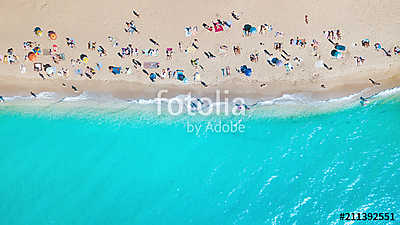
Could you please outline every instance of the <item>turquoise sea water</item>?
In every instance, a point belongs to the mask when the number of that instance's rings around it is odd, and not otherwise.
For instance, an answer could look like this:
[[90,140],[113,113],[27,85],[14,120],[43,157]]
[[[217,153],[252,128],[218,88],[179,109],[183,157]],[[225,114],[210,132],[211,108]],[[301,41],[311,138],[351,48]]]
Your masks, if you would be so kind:
[[[265,106],[241,118],[221,116],[172,118],[136,110],[73,107],[8,105],[0,106],[0,136],[2,140],[0,150],[0,224],[9,225],[41,224],[62,225],[112,225],[209,224],[213,225],[232,224],[250,225],[257,224],[345,224],[338,219],[341,212],[394,212],[396,222],[358,222],[354,224],[399,224],[400,219],[400,98],[397,94],[379,98],[364,108],[355,103],[351,106],[320,113],[301,112],[277,116],[277,112],[293,106],[279,106],[273,110]],[[203,129],[197,134],[187,132],[187,123],[206,126],[209,121],[227,123],[240,121],[245,127],[244,133],[214,133]]]

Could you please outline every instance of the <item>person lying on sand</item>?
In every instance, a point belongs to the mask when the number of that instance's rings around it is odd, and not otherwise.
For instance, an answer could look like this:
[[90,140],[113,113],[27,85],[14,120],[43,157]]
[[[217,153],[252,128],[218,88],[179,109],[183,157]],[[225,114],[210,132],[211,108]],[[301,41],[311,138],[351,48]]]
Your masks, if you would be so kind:
[[240,20],[239,14],[236,14],[235,11],[231,11],[233,12],[231,14],[234,19],[239,20]]
[[132,10],[133,14],[139,18],[141,16],[134,10]]
[[158,43],[151,38],[149,39],[150,41],[151,42],[155,45],[159,46],[159,43]]
[[369,77],[369,81],[374,85],[379,85],[382,83],[377,82],[370,78]]
[[45,78],[43,74],[41,73],[39,73],[39,75],[44,81],[45,79]]

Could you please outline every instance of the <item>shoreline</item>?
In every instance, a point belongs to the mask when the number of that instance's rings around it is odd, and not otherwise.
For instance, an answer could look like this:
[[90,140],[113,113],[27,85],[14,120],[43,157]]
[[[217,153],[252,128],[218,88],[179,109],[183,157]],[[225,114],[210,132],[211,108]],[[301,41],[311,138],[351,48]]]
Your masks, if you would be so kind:
[[[243,81],[235,77],[220,83],[212,84],[205,88],[200,84],[183,84],[179,85],[171,84],[148,84],[140,82],[127,80],[79,80],[49,79],[45,80],[11,76],[0,76],[0,96],[7,97],[19,96],[24,97],[29,97],[31,91],[36,94],[44,92],[51,92],[55,93],[61,97],[71,97],[78,96],[85,92],[101,95],[105,95],[124,100],[146,99],[147,100],[157,98],[157,92],[161,90],[167,90],[167,93],[163,93],[162,97],[171,98],[181,95],[186,95],[190,94],[197,97],[208,97],[212,99],[216,98],[216,92],[219,91],[221,98],[242,98],[255,101],[270,100],[286,95],[298,94],[313,100],[324,101],[344,97],[364,91],[366,97],[382,91],[400,86],[400,69],[396,68],[394,69],[375,71],[371,72],[378,74],[380,78],[376,79],[377,75],[371,77],[381,85],[373,85],[365,74],[369,72],[359,72],[350,74],[340,79],[324,82],[329,84],[326,88],[322,88],[316,83],[311,83],[308,81],[298,82],[286,81],[277,81],[269,83],[260,88],[260,82],[254,81]],[[73,91],[71,87],[73,85],[78,88],[77,92]]]
[[[58,3],[51,1],[44,3],[22,0],[18,2],[8,2],[1,11],[5,18],[14,18],[16,14],[19,19],[0,22],[6,30],[0,43],[0,56],[10,56],[15,54],[16,63],[12,64],[7,61],[0,62],[0,96],[29,96],[33,93],[54,92],[62,96],[76,96],[86,92],[102,95],[109,95],[121,99],[155,99],[159,90],[168,90],[164,97],[169,98],[190,93],[194,96],[214,98],[218,89],[221,93],[221,98],[232,98],[239,97],[251,100],[268,100],[294,94],[317,100],[335,99],[361,92],[367,96],[386,89],[400,86],[400,56],[394,53],[399,34],[396,21],[399,17],[400,4],[387,1],[377,4],[369,3],[363,7],[376,9],[361,13],[351,10],[359,4],[343,0],[315,4],[307,0],[295,5],[288,2],[277,4],[256,1],[244,4],[240,1],[231,1],[229,8],[226,1],[215,2],[209,1],[198,5],[196,10],[190,10],[195,1],[176,1],[177,4],[155,1],[139,1],[134,5],[129,1],[122,0],[117,4],[107,1],[74,3],[69,2]],[[47,71],[34,71],[33,62],[51,65],[52,69]],[[57,33],[55,39],[33,33],[36,26],[45,33],[51,31]],[[39,47],[44,51],[28,61],[29,52]],[[215,24],[217,20],[224,29],[204,29],[204,25]],[[338,44],[342,47],[342,57],[333,57],[332,53]],[[242,33],[246,25],[256,29],[252,35]],[[174,73],[184,70],[184,78],[178,80]],[[136,27],[140,32],[127,32],[127,25]],[[244,66],[250,68],[250,74],[246,74],[240,69]],[[280,65],[271,64],[272,57],[281,61]],[[371,46],[364,46],[361,41],[367,39]],[[379,82],[379,86],[372,85],[369,79]],[[310,21],[304,22],[304,15],[309,16]],[[205,82],[209,87],[203,87],[199,81]],[[73,45],[68,43],[69,37],[74,40]],[[119,70],[113,74],[108,68]],[[133,14],[132,10],[139,12],[140,16]],[[169,48],[174,54],[168,56]],[[235,18],[233,11],[241,17]],[[187,28],[194,29],[188,34]],[[79,90],[74,93],[72,86]],[[100,46],[104,53],[99,54]],[[112,12],[106,11],[112,7]]]

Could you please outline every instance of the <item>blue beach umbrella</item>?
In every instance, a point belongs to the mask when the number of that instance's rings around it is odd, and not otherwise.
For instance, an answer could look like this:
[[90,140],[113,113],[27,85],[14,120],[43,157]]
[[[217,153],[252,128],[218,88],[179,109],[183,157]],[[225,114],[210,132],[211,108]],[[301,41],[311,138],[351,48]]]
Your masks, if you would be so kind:
[[342,53],[337,51],[338,50],[332,50],[331,53],[332,56],[336,58],[341,58],[342,57]]
[[345,51],[346,47],[342,45],[336,45],[335,48],[336,50]]
[[156,80],[157,75],[155,73],[151,73],[149,77],[152,82],[154,82],[155,78]]
[[252,69],[251,68],[247,68],[244,73],[246,76],[250,77],[252,72]]
[[272,58],[271,62],[279,67],[282,66],[282,61],[275,57],[273,58]]

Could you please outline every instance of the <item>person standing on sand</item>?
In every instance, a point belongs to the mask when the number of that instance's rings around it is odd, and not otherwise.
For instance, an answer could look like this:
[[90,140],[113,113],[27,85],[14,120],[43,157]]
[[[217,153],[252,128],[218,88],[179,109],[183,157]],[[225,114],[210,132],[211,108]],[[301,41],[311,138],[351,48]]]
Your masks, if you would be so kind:
[[181,53],[182,51],[182,43],[180,42],[178,42],[178,46]]
[[305,15],[305,23],[308,24],[308,15]]

